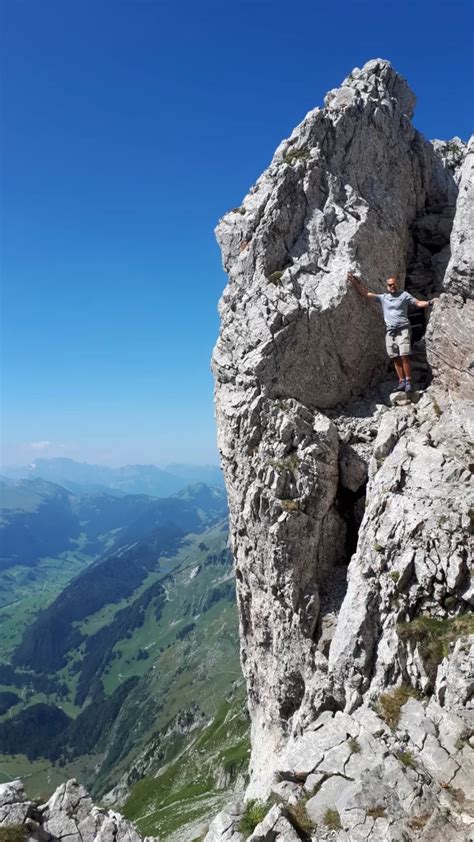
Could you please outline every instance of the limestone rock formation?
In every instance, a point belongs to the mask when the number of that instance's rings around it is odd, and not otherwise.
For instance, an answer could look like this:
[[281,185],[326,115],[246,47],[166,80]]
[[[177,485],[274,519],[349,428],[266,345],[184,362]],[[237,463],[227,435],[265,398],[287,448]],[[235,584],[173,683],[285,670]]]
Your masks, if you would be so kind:
[[[22,782],[16,781],[0,785],[0,826],[6,833],[10,828],[12,832],[23,830],[22,838],[27,842],[54,842],[67,838],[69,842],[141,842],[142,838],[123,816],[111,810],[106,811],[95,806],[85,789],[73,779],[58,787],[46,804],[40,805],[27,799]],[[145,837],[144,842],[155,842],[154,837]]]
[[[387,61],[375,60],[356,70],[278,146],[270,166],[238,207],[222,218],[216,230],[229,280],[220,304],[221,332],[213,355],[219,444],[229,498],[240,620],[242,661],[252,722],[251,780],[246,798],[274,796],[285,803],[254,830],[255,839],[289,840],[306,832],[295,814],[303,787],[314,794],[305,808],[320,838],[351,839],[467,838],[474,816],[469,777],[474,754],[468,741],[474,725],[472,586],[473,294],[472,141],[467,149],[461,140],[427,142],[410,124],[415,96]],[[438,297],[426,330],[422,319],[413,364],[421,384],[429,387],[403,406],[392,406],[379,305],[360,298],[345,284],[348,269],[361,275],[373,291],[381,291],[384,278],[396,273],[417,298]],[[373,710],[392,696],[400,702],[393,732]],[[214,824],[213,842],[239,833],[239,816],[226,817],[221,835]],[[332,814],[335,826],[323,823]]]
[[[459,176],[459,193],[456,204],[456,213],[451,235],[451,249],[452,255],[443,280],[443,289],[453,294],[458,294],[465,298],[474,298],[473,280],[474,271],[474,138],[469,143]],[[461,145],[455,141],[457,148],[461,149]]]

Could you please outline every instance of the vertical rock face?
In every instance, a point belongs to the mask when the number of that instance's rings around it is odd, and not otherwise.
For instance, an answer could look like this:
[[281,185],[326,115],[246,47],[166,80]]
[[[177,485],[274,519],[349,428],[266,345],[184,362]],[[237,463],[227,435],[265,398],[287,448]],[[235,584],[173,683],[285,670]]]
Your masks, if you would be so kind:
[[[464,298],[474,298],[474,138],[471,138],[459,175],[459,193],[456,204],[456,212],[451,237],[451,250],[452,254],[443,281],[443,289],[452,294],[457,294]],[[455,142],[456,149],[460,149],[460,144]]]
[[410,241],[409,227],[423,206],[431,177],[432,150],[410,123],[415,99],[406,82],[385,62],[376,60],[353,72],[340,89],[327,94],[325,108],[312,110],[287,140],[280,144],[267,171],[260,177],[241,205],[222,219],[216,231],[229,281],[221,302],[222,329],[214,354],[218,406],[231,407],[236,395],[264,388],[269,398],[292,397],[313,408],[324,409],[346,401],[365,387],[384,359],[382,343],[373,342],[369,348],[359,341],[362,332],[379,339],[383,333],[378,313],[347,292],[345,276],[349,268],[358,269],[377,290],[389,274],[399,273],[403,280]]
[[[459,189],[451,235],[449,262],[440,287],[446,292],[438,299],[426,333],[427,354],[433,374],[433,385],[417,406],[383,417],[371,460],[366,514],[361,529],[356,555],[350,567],[348,592],[342,607],[329,658],[331,671],[342,690],[346,706],[350,709],[359,705],[365,695],[374,700],[389,685],[408,677],[412,685],[423,691],[433,691],[436,677],[429,674],[414,645],[406,646],[396,627],[421,615],[446,619],[446,604],[458,611],[468,610],[473,601],[472,576],[472,460],[474,380],[474,145],[472,140],[457,174]],[[446,209],[439,186],[443,186],[436,161],[428,203],[435,197],[443,215]],[[473,691],[472,681],[467,681],[469,691],[456,696],[462,708],[469,702]],[[458,707],[446,681],[451,707]],[[445,189],[446,200],[452,202],[452,191]],[[460,141],[446,144],[460,151]]]
[[[428,143],[410,124],[415,96],[387,61],[376,60],[355,71],[280,144],[269,167],[238,207],[222,218],[216,230],[229,280],[220,304],[222,327],[213,358],[219,443],[229,498],[240,616],[242,657],[252,721],[251,795],[268,793],[275,770],[284,771],[282,751],[313,729],[318,717],[352,714],[394,685],[410,684],[420,693],[432,693],[441,706],[448,704],[451,672],[462,687],[465,708],[473,693],[466,674],[466,645],[461,645],[439,670],[420,648],[412,622],[427,617],[446,622],[447,638],[473,598],[469,564],[472,553],[468,431],[472,418],[472,274],[472,144],[467,154],[462,141]],[[359,298],[345,283],[348,269],[359,272],[373,291],[382,291],[385,278],[396,273],[421,298],[444,290],[433,311],[426,337],[426,350],[435,381],[417,404],[388,410],[383,323],[378,305]],[[345,566],[354,550],[344,599]],[[347,735],[358,734],[359,725],[347,724]],[[316,767],[330,744],[318,748]],[[343,775],[348,756],[336,770]],[[295,765],[286,780],[295,781]]]

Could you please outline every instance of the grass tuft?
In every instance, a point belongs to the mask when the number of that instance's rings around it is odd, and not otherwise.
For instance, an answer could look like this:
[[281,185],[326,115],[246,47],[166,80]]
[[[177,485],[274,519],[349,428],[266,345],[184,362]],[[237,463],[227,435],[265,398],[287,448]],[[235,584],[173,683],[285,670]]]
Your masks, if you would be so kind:
[[367,809],[366,814],[373,819],[382,818],[386,817],[386,812],[385,808],[381,805],[371,808]]
[[270,283],[274,284],[278,284],[280,281],[283,275],[283,271],[274,271],[267,277],[267,281]]
[[425,669],[430,680],[433,684],[436,679],[436,673],[440,663],[449,653],[450,644],[462,636],[474,633],[474,614],[465,614],[454,617],[443,619],[437,619],[426,616],[420,616],[410,622],[397,624],[397,630],[400,640],[417,647]]
[[15,824],[13,825],[0,827],[0,842],[25,842],[25,841],[29,835],[29,830],[25,824]]
[[331,830],[338,830],[342,829],[342,826],[339,813],[336,809],[329,808],[325,811],[323,820],[326,827]]
[[269,465],[279,471],[287,470],[295,473],[298,469],[300,465],[301,460],[297,453],[293,453],[288,456],[278,459],[270,460]]
[[283,158],[284,162],[291,166],[298,161],[304,161],[308,160],[311,156],[308,147],[301,147],[303,148],[293,150],[286,153]]
[[348,740],[348,744],[350,749],[352,753],[360,753],[361,749],[360,745],[357,739],[353,737],[352,737]]
[[244,812],[240,820],[239,827],[240,832],[247,837],[252,834],[257,826],[265,817],[269,809],[268,803],[262,802],[255,799],[251,799],[246,803]]
[[308,815],[304,801],[300,801],[293,805],[286,805],[286,808],[291,817],[298,827],[306,834],[311,834],[316,827]]
[[393,729],[398,725],[402,706],[412,697],[417,698],[418,694],[414,689],[405,685],[401,685],[386,693],[381,695],[376,705],[376,711],[385,722]]
[[412,753],[409,751],[400,750],[394,753],[397,758],[405,767],[415,769],[417,768],[417,764],[415,759]]

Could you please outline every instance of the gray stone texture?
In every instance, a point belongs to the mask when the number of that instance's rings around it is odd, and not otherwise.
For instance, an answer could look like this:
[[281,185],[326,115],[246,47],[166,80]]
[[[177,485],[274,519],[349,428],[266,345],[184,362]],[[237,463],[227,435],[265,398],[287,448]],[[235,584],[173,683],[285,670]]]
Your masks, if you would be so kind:
[[234,802],[227,806],[225,810],[221,811],[211,822],[207,833],[205,837],[205,842],[243,842],[245,837],[239,830],[240,820],[245,806],[240,802]]
[[[460,173],[459,182],[459,192],[456,202],[456,211],[452,228],[450,245],[451,255],[443,280],[442,288],[451,294],[457,294],[464,298],[474,298],[474,136],[469,142]],[[457,139],[453,139],[455,144]]]
[[[270,165],[240,205],[221,220],[216,230],[229,280],[220,303],[221,331],[213,356],[219,445],[229,498],[240,623],[242,662],[252,723],[252,751],[248,797],[266,798],[272,788],[288,799],[297,797],[296,785],[304,787],[317,829],[314,839],[425,839],[470,839],[474,814],[469,784],[473,714],[472,638],[456,624],[474,603],[472,515],[473,367],[472,148],[458,139],[428,143],[411,125],[415,96],[387,61],[375,60],[355,71],[279,145]],[[362,299],[345,281],[349,269],[362,276],[372,291],[382,291],[385,278],[396,273],[417,298],[437,297],[433,309],[420,311],[428,321],[425,337],[414,347],[413,368],[421,384],[412,397],[394,396],[384,350],[382,317],[377,303]],[[389,727],[377,714],[380,697],[404,684],[420,695],[403,706],[398,724]],[[447,640],[434,658],[411,623],[425,617],[443,622]],[[324,828],[324,798],[329,798],[341,821],[341,830]]]
[[249,842],[274,842],[275,839],[279,842],[301,842],[301,837],[289,820],[287,812],[284,807],[275,804],[269,811],[263,821],[256,827],[254,831],[248,838]]
[[[26,798],[21,780],[0,785],[0,826],[7,828],[12,825],[25,824],[26,831],[25,842],[55,842],[67,838],[68,842],[142,842],[142,838],[137,832],[131,823],[118,813],[110,810],[106,811],[95,806],[87,792],[76,780],[71,779],[57,788],[47,803],[41,806]],[[143,842],[157,842],[158,838],[145,837]]]

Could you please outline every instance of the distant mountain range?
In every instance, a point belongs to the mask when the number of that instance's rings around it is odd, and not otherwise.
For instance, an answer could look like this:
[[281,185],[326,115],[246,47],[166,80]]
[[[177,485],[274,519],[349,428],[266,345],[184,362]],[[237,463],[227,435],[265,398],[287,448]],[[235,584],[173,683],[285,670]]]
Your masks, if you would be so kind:
[[109,492],[78,495],[57,484],[41,479],[13,480],[0,480],[0,571],[19,565],[34,566],[40,558],[56,556],[66,551],[79,548],[88,556],[96,556],[109,545],[138,539],[146,532],[158,527],[173,524],[182,534],[198,528],[210,511],[225,510],[225,492],[220,486],[210,487],[200,482],[185,488],[172,497],[156,498],[140,494],[115,497]]
[[146,494],[150,496],[164,497],[174,494],[191,483],[202,482],[212,485],[224,486],[222,473],[219,467],[210,465],[201,466],[173,463],[163,469],[153,465],[131,465],[115,468],[85,463],[66,458],[45,459],[41,457],[26,467],[5,467],[2,471],[3,479],[43,479],[62,486],[73,493],[95,493],[103,491],[114,492],[117,496],[127,494]]

